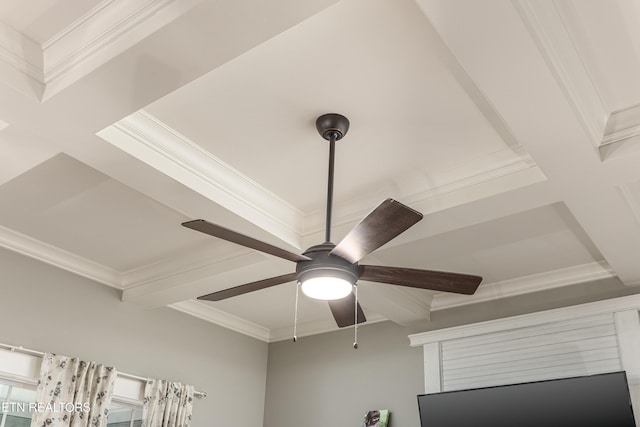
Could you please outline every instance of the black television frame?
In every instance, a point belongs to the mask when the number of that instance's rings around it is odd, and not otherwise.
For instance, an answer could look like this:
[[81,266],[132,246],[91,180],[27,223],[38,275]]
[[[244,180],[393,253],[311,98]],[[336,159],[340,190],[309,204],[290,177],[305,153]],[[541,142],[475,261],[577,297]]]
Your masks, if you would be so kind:
[[[514,426],[549,426],[569,427],[574,425],[582,427],[600,426],[605,427],[615,426],[636,427],[626,371],[617,371],[606,373],[544,380],[424,394],[417,395],[421,427],[431,427],[450,426],[461,427],[470,426],[477,427],[486,425],[491,427]],[[590,400],[591,405],[581,406],[576,398],[579,390],[574,387],[587,385],[590,389],[580,397]],[[614,404],[616,412],[611,413],[597,412],[603,405],[597,398],[617,399],[607,403],[607,408]],[[616,387],[607,395],[598,396],[596,385]],[[533,399],[538,392],[536,400],[521,401],[513,400],[508,403],[512,406],[505,407],[503,402],[529,394]],[[429,417],[424,412],[427,407],[437,415],[449,418],[439,418]],[[554,397],[565,389],[575,390],[575,396],[568,393],[560,394],[561,400]],[[602,419],[610,414],[617,423],[611,425],[611,418]],[[506,400],[492,402],[491,399],[502,398]],[[586,409],[592,409],[594,413],[587,415]],[[488,397],[490,405],[482,406]],[[544,408],[535,405],[539,403],[548,405]],[[579,424],[574,423],[576,419],[582,420]],[[499,408],[505,412],[500,415]],[[557,393],[552,395],[544,392]]]

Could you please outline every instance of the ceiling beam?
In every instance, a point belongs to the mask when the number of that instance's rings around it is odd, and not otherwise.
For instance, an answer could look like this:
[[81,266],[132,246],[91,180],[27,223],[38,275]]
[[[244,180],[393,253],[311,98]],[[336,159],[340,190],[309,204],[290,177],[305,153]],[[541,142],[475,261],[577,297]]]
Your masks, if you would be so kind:
[[155,308],[187,300],[194,299],[200,296],[269,277],[279,276],[293,271],[292,264],[284,261],[275,261],[255,251],[243,251],[243,252],[219,259],[206,262],[199,266],[180,273],[171,273],[140,283],[129,285],[122,293],[122,301],[139,305],[148,308]]
[[[511,2],[477,3],[470,4],[462,11],[446,1],[422,0],[419,4],[468,73],[510,126],[513,133],[545,175],[550,185],[548,189],[567,204],[568,208],[592,239],[608,264],[625,283],[630,284],[640,280],[640,264],[632,260],[630,254],[640,253],[640,227],[628,204],[620,194],[621,178],[636,181],[640,180],[640,168],[634,167],[627,161],[617,164],[625,170],[617,174],[604,164],[587,128],[600,129],[596,126],[585,127],[584,118],[593,119],[593,114],[576,114],[576,99],[570,95],[575,92],[546,59],[558,53],[545,50],[556,43],[535,43],[531,35],[531,22],[522,20],[522,11]],[[564,50],[570,47],[563,38],[555,40]],[[456,16],[456,26],[449,25],[451,16]],[[483,59],[478,61],[477,52],[483,52]],[[567,36],[560,32],[555,38]],[[470,40],[468,33],[477,35]]]

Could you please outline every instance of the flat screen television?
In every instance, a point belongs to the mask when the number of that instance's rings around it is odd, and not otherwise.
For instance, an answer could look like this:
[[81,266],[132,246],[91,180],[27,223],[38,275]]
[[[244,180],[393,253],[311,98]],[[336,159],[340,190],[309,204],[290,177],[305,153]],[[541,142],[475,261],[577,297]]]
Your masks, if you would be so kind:
[[543,426],[548,427],[569,427],[573,426],[588,427],[636,427],[625,372],[610,373],[509,385],[419,395],[418,399],[421,427],[464,427],[468,426],[513,427]]

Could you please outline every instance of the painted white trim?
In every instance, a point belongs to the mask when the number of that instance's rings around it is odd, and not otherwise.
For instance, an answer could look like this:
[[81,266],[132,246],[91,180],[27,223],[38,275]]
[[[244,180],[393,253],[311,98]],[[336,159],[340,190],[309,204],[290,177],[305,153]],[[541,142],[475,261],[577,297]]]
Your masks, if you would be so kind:
[[[625,370],[629,385],[632,402],[640,402],[640,359],[638,356],[640,353],[640,317],[637,309],[615,312],[614,318],[617,334],[619,353],[623,369]],[[636,420],[640,420],[640,407],[634,403],[633,409]]]
[[199,271],[217,265],[220,272],[220,265],[237,258],[241,259],[245,263],[251,263],[256,262],[256,257],[259,253],[250,249],[244,248],[239,246],[236,249],[224,251],[221,255],[218,251],[214,254],[212,250],[199,250],[183,252],[178,256],[171,256],[153,263],[136,268],[122,273],[122,290],[127,290],[148,283],[155,282],[173,277],[182,282],[185,280],[179,277],[192,272]]
[[196,191],[206,197],[255,224],[297,248],[301,247],[301,232],[304,221],[302,212],[199,146],[197,144],[144,111],[141,110],[96,133],[108,142]]
[[[201,194],[240,215],[297,248],[302,248],[302,236],[309,236],[322,230],[324,226],[324,213],[316,212],[306,215],[290,204],[201,147],[147,112],[141,110],[96,133],[101,137],[115,146],[177,180],[193,188]],[[407,195],[402,198],[404,202],[414,205],[420,204],[425,206],[424,214],[545,180],[546,178],[529,155],[519,146],[488,154],[460,168],[445,172],[442,184],[424,191]],[[341,215],[334,218],[334,225],[338,226],[358,221],[367,213],[380,197],[378,193],[341,204]]]
[[246,283],[263,278],[262,273],[266,276],[283,274],[282,264],[264,263],[266,256],[256,251],[247,250],[214,259],[209,263],[202,264],[198,267],[179,272],[172,273],[140,283],[129,285],[122,293],[122,302],[134,302],[148,308],[158,307],[192,298],[216,290],[211,288],[212,283],[234,283],[234,279],[244,272],[250,274],[240,281]]
[[[137,0],[105,0],[41,45],[19,32],[0,22],[0,62],[8,65],[36,82],[39,90],[36,94],[39,101],[44,101],[80,79],[142,39],[175,19],[201,2],[203,0],[148,0],[144,2]],[[21,91],[26,92],[23,80],[14,75],[9,81]]]
[[12,28],[0,22],[0,80],[15,89],[33,99],[40,101],[44,90],[42,66],[42,53],[39,45]]
[[636,338],[640,337],[640,317],[637,309],[631,309],[629,310],[619,311],[614,314],[614,319],[616,327],[619,348],[622,364],[627,374],[628,379],[631,384],[640,385],[640,341]]
[[403,199],[407,203],[418,208],[425,215],[458,205],[485,198],[536,183],[545,181],[546,177],[536,165],[529,162],[528,158],[521,158],[502,165],[433,189],[407,197]]
[[528,28],[556,79],[570,101],[585,130],[599,150],[601,160],[605,160],[621,145],[629,145],[630,139],[640,135],[640,104],[621,110],[610,113],[605,106],[583,63],[559,12],[553,1],[526,0],[518,0],[514,3],[520,15]]
[[358,296],[361,304],[374,312],[379,314],[388,320],[392,321],[402,326],[407,326],[418,321],[429,321],[431,316],[430,304],[431,300],[431,295],[421,295],[420,298],[416,298],[415,289],[398,286],[390,286],[385,284],[375,283],[370,283],[363,281],[358,285],[359,291]]
[[481,284],[476,293],[471,296],[443,293],[435,295],[431,307],[432,311],[445,309],[483,302],[545,290],[614,277],[615,273],[607,263],[603,261],[575,266],[494,283]]
[[[493,284],[483,285],[474,296],[463,296],[451,294],[438,294],[434,296],[431,311],[438,310],[486,301],[548,289],[596,280],[615,276],[608,265],[603,262],[583,265]],[[128,277],[112,269],[14,231],[0,226],[0,246],[46,263],[118,289],[123,289],[123,284],[128,283],[130,288],[122,291],[133,298],[140,283],[132,283]],[[281,341],[291,337],[291,328],[269,329],[252,323],[195,301],[187,301],[169,305],[170,307],[227,328],[267,342]],[[299,337],[334,331],[339,329],[330,321],[319,321],[299,325]],[[200,262],[190,266],[183,271],[174,274],[169,278],[176,282],[183,281],[184,275],[229,259],[227,256],[222,258]],[[368,324],[388,320],[381,316],[368,316]],[[243,252],[229,257],[231,258],[247,256]],[[151,278],[145,274],[137,278],[142,280],[144,276]],[[157,276],[152,282],[159,281]]]
[[577,51],[569,33],[553,1],[527,0],[517,0],[514,4],[521,18],[526,25],[553,74],[569,100],[594,146],[599,146],[602,142],[606,121],[609,115]]
[[442,391],[442,367],[441,346],[440,342],[433,342],[424,345],[423,348],[424,373],[425,381],[425,386],[424,393],[437,393]]
[[[217,325],[268,343],[282,341],[292,339],[293,331],[293,327],[270,329],[230,314],[193,299],[169,305],[168,307]],[[340,329],[331,319],[302,323],[298,325],[298,329],[297,334],[298,338],[330,332],[336,331]],[[367,315],[367,325],[388,320],[383,317],[378,315]]]
[[270,342],[270,330],[264,327],[206,305],[195,300],[190,300],[169,305],[169,307],[179,311],[234,331],[260,340],[266,342]]
[[613,112],[607,121],[604,136],[601,143],[601,158],[611,148],[602,146],[614,144],[618,145],[630,143],[629,139],[633,138],[640,135],[640,104],[619,111]]
[[[297,325],[297,338],[342,330],[335,323],[333,320],[328,319],[319,321],[302,323]],[[279,328],[271,330],[268,343],[293,339],[293,327],[287,327],[285,328]],[[378,315],[373,315],[366,314],[367,321],[364,325],[372,324],[388,320],[388,319]],[[341,328],[344,329],[353,329],[353,327]],[[363,325],[358,326],[362,327]]]
[[639,225],[640,223],[640,204],[637,199],[629,189],[627,184],[624,184],[620,186],[619,185],[618,189],[622,197],[628,205],[629,208],[633,214]]
[[[521,147],[514,147],[485,155],[457,168],[445,172],[439,183],[431,183],[432,187],[426,190],[398,196],[403,202],[419,210],[425,215],[455,206],[477,200],[546,180],[545,176],[532,159]],[[361,195],[356,199],[340,202],[340,210],[333,220],[334,227],[357,222],[372,210],[371,209],[383,200],[378,190],[370,195]],[[304,233],[306,237],[322,231],[324,226],[324,213],[318,211],[306,215]],[[513,158],[514,153],[517,157]]]
[[431,331],[409,335],[411,347],[421,346],[430,343],[480,335],[485,334],[537,325],[557,322],[594,315],[611,313],[628,310],[636,310],[640,308],[640,295],[627,296],[578,305],[560,308],[505,318]]
[[0,246],[21,254],[90,279],[103,284],[119,289],[121,289],[122,278],[120,273],[110,268],[41,241],[2,226],[0,226]]
[[44,82],[46,86],[43,101],[56,94],[153,32],[170,22],[200,2],[200,0],[148,0],[144,2],[137,0],[105,0],[42,45]]
[[8,64],[23,73],[42,83],[44,81],[42,67],[42,54],[40,45],[34,41],[0,21],[0,60]]

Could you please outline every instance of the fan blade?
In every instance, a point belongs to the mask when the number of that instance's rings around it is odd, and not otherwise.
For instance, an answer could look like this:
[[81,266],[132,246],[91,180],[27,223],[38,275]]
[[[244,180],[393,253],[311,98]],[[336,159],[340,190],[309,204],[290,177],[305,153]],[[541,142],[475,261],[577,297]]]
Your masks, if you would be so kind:
[[359,280],[371,281],[430,290],[440,291],[470,295],[474,293],[482,280],[482,277],[471,275],[437,271],[395,267],[365,265],[361,265]]
[[386,199],[350,231],[346,237],[332,250],[331,254],[339,256],[355,264],[367,255],[399,235],[422,219],[422,214],[392,199]]
[[[347,297],[337,300],[332,300],[328,301],[332,313],[337,325],[341,328],[354,325],[355,321],[355,296],[350,293]],[[366,318],[359,303],[357,304],[358,318],[358,324],[366,322]]]
[[278,276],[238,286],[198,297],[199,300],[218,301],[256,291],[292,281],[296,280],[296,272],[284,275]]
[[261,241],[244,235],[204,220],[200,219],[182,223],[183,226],[206,234],[262,252],[294,262],[304,261],[308,261],[311,259],[303,255],[296,254]]

